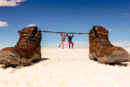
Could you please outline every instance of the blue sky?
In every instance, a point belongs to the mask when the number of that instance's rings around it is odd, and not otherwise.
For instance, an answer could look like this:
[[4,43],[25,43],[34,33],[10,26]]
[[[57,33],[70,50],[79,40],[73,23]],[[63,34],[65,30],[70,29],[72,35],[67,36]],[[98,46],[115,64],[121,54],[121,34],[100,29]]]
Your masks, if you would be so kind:
[[[0,21],[7,23],[5,25],[1,23],[0,30],[0,47],[11,46],[15,45],[18,40],[18,35],[17,31],[20,30],[30,24],[34,24],[38,25],[39,28],[43,30],[61,31],[68,32],[89,32],[93,25],[100,25],[106,28],[110,31],[110,37],[111,42],[115,43],[120,42],[126,42],[130,42],[130,38],[129,40],[130,34],[130,0],[28,0],[24,1],[24,0],[19,1],[19,0],[14,1],[10,0],[11,1],[5,1],[4,3],[0,1]],[[58,43],[59,43],[61,38],[59,34],[56,34],[42,33],[43,38],[42,41],[42,46],[45,47],[49,47],[47,46],[53,47],[57,47]],[[75,35],[74,40],[75,43],[79,43],[79,42],[87,44],[88,40],[88,35]]]

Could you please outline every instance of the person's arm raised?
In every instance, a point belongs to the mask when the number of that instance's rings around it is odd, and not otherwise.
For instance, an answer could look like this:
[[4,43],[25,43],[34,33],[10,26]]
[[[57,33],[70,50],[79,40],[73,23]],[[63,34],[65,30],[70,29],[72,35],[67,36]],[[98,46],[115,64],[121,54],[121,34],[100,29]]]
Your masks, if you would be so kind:
[[65,33],[65,36],[68,36],[68,33]]
[[74,37],[74,34],[72,34],[72,37]]

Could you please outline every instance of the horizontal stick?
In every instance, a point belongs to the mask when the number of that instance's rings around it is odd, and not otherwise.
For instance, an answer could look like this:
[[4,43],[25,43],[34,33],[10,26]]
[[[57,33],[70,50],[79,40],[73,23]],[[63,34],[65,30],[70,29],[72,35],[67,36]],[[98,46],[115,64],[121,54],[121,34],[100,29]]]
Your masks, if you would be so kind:
[[69,32],[60,32],[48,31],[42,30],[41,32],[54,33],[64,33],[77,34],[90,34],[88,33],[81,33]]

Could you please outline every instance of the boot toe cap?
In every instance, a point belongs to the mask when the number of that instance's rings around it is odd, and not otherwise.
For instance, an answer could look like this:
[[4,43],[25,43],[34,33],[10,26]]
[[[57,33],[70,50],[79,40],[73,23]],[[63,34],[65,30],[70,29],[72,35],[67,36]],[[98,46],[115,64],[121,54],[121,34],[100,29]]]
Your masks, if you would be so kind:
[[20,60],[20,56],[16,53],[11,51],[3,50],[5,51],[0,51],[0,64],[11,65],[15,65],[19,64]]
[[115,50],[111,52],[108,56],[109,58],[114,60],[118,62],[125,62],[130,61],[130,56],[127,51],[121,50],[117,51],[119,50]]

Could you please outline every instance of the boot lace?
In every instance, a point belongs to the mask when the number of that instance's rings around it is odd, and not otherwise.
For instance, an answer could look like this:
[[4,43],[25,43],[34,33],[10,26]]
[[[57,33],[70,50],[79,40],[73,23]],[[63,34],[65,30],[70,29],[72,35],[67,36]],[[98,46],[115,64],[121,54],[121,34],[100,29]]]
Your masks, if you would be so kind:
[[18,41],[16,46],[19,47],[27,47],[34,43],[36,41],[35,36],[36,35],[30,34],[23,32],[23,33],[20,37],[19,41]]

